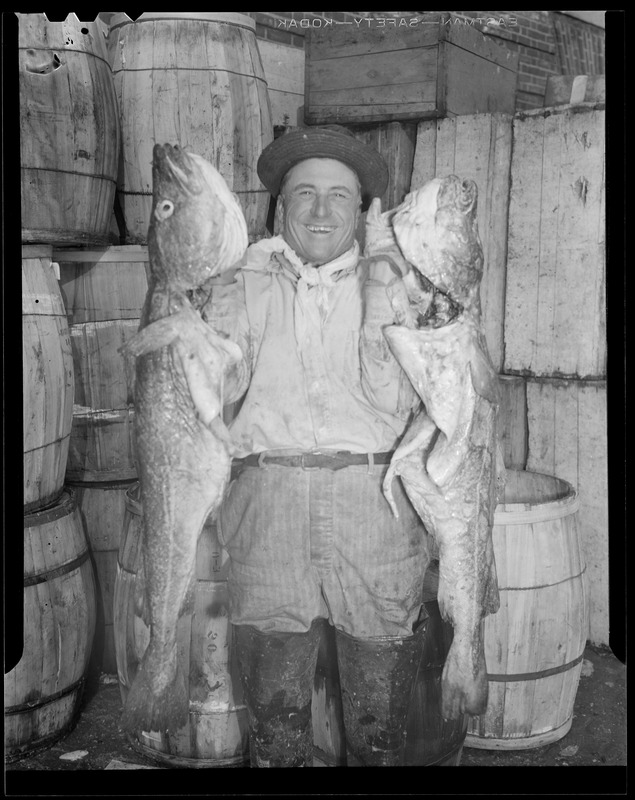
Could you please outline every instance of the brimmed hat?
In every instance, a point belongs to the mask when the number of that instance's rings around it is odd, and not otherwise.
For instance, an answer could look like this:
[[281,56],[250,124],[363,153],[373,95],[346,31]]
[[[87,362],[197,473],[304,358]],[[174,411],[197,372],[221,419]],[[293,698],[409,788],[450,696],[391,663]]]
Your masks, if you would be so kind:
[[341,161],[355,171],[359,178],[362,190],[362,209],[366,208],[374,197],[380,197],[385,191],[389,177],[387,165],[377,150],[359,140],[347,129],[341,126],[332,126],[308,127],[286,133],[276,139],[264,149],[258,161],[257,172],[262,182],[274,197],[278,195],[283,177],[291,167],[303,160],[310,158],[331,158]]

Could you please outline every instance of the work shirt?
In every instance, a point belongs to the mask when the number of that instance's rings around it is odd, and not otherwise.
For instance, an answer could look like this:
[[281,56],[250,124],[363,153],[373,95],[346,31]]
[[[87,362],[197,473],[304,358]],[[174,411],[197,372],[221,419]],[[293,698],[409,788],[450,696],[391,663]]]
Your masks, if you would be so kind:
[[333,261],[319,267],[304,264],[280,235],[251,245],[233,284],[215,286],[203,314],[209,325],[239,344],[244,358],[227,375],[224,400],[227,405],[244,397],[238,413],[229,426],[240,457],[265,451],[298,452],[340,450],[369,453],[393,450],[419,401],[410,383],[389,349],[381,328],[395,322],[387,286],[394,278],[387,264],[360,258],[358,244]]

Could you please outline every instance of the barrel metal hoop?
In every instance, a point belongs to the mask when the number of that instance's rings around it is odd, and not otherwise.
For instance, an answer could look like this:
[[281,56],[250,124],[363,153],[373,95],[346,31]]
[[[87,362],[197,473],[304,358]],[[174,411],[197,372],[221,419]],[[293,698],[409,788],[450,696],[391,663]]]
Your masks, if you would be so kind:
[[[55,505],[36,511],[24,515],[24,529],[44,525],[71,514],[76,509],[77,503],[75,493],[69,488],[62,490],[60,496],[62,499]],[[63,498],[65,492],[69,497]]]
[[530,673],[510,674],[487,674],[488,681],[497,682],[509,682],[534,680],[548,677],[568,671],[579,664],[583,658],[583,653],[579,657],[561,666],[548,669],[537,672]]
[[64,697],[82,688],[85,681],[85,677],[81,677],[80,679],[64,689],[36,702],[29,702],[18,705],[5,708],[5,715],[13,715],[43,707]]
[[49,581],[60,576],[70,572],[82,566],[90,557],[89,551],[85,550],[82,554],[70,562],[49,571],[32,576],[28,576],[24,578],[24,587],[28,587]]
[[251,79],[261,82],[268,86],[266,78],[256,75],[248,73],[244,73],[234,70],[205,67],[195,68],[197,67],[165,67],[163,68],[154,66],[150,68],[146,67],[140,68],[125,68],[113,70],[113,75],[116,76],[122,73],[149,72],[155,73],[164,72],[175,72],[182,71],[190,73],[198,72],[202,72],[206,73],[210,72],[228,74]]
[[46,47],[29,46],[28,48],[19,48],[22,49],[48,51],[56,51],[59,53],[76,52],[82,55],[91,57],[102,62],[107,65],[109,70],[112,68],[109,62],[101,56],[91,51],[74,48],[65,45],[58,48],[50,46]]
[[[237,19],[223,19],[219,18],[213,19],[208,19],[202,16],[197,16],[193,18],[189,18],[182,16],[157,16],[150,11],[144,19],[140,17],[135,20],[129,19],[117,19],[109,25],[109,32],[123,26],[132,24],[137,25],[145,23],[153,23],[167,21],[185,22],[190,21],[207,22],[217,24],[224,24],[242,28],[252,33],[255,33],[255,21],[248,17],[243,23]],[[238,17],[238,14],[233,15]]]
[[134,477],[129,479],[100,481],[85,481],[73,479],[68,481],[67,485],[74,487],[81,488],[108,490],[121,490],[126,489],[138,482],[138,478]]
[[498,506],[495,510],[493,522],[494,526],[508,526],[534,524],[542,522],[549,522],[574,515],[579,511],[580,503],[578,492],[573,490],[571,494],[557,502],[538,505],[531,508],[513,508],[522,504],[510,504]]
[[562,584],[574,580],[583,576],[586,572],[586,564],[581,572],[575,575],[569,576],[561,580],[552,583],[537,585],[515,587],[515,586],[498,587],[499,591],[527,591],[539,589],[543,589]]
[[23,166],[21,170],[27,170],[31,171],[61,173],[70,174],[76,176],[83,176],[107,181],[116,185],[116,179],[111,176],[107,175],[84,172],[77,170],[73,170],[54,168]]

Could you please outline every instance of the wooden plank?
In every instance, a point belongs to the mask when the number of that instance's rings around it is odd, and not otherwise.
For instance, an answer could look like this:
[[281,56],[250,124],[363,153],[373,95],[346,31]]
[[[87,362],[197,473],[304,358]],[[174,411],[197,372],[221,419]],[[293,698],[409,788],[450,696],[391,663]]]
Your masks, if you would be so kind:
[[507,228],[512,136],[512,118],[509,114],[491,114],[467,115],[438,121],[434,120],[419,123],[410,189],[415,190],[432,178],[453,174],[474,180],[479,190],[477,217],[484,255],[484,272],[480,290],[483,323],[490,356],[497,371],[501,371],[503,360],[503,322],[504,316],[507,249]]
[[360,140],[374,147],[384,158],[388,166],[389,182],[385,192],[382,196],[382,210],[388,210],[401,203],[410,188],[415,149],[417,126],[414,122],[395,122],[375,124],[371,126],[348,126]]
[[524,470],[527,462],[528,448],[528,435],[526,382],[524,377],[499,375],[499,383],[501,394],[501,402],[499,415],[501,443],[505,466],[509,469]]
[[435,100],[427,103],[391,104],[386,104],[374,106],[362,105],[340,106],[326,106],[322,108],[310,108],[305,105],[304,119],[307,124],[344,124],[348,123],[416,120],[434,118],[438,117],[438,112]]
[[597,106],[566,106],[533,113],[515,115],[513,127],[513,155],[511,173],[505,327],[505,372],[554,377],[601,378],[606,375],[604,156],[604,108]]
[[334,30],[330,28],[307,29],[306,38],[306,53],[307,63],[311,63],[334,58],[345,58],[363,55],[373,55],[390,51],[404,50],[412,48],[436,47],[440,38],[440,26],[427,24],[410,27],[392,28],[371,27],[363,23],[341,26]]
[[581,543],[587,566],[587,576],[590,599],[590,640],[597,644],[608,644],[609,627],[608,566],[608,486],[606,382],[601,381],[538,380],[529,378],[527,382],[528,445],[527,469],[556,476],[568,481],[578,490],[580,501],[579,519]]
[[334,103],[338,104],[348,91],[352,97],[360,91],[370,89],[387,91],[390,86],[402,92],[407,91],[409,97],[421,100],[430,99],[430,90],[427,84],[431,82],[436,86],[438,48],[419,48],[398,53],[393,52],[377,53],[361,56],[352,56],[344,60],[337,58],[330,59],[310,65],[311,99],[315,95],[317,104],[324,104],[324,99],[331,92],[334,96]]
[[260,39],[258,45],[266,81],[269,91],[281,91],[304,95],[304,83],[305,55],[302,49]]
[[[381,198],[381,207],[383,211],[393,208],[402,202],[410,188],[418,123],[394,121],[361,126],[347,125],[358,139],[375,148],[384,158],[388,166],[389,179],[387,187]],[[362,213],[357,230],[357,239],[363,251],[365,240],[366,213]]]

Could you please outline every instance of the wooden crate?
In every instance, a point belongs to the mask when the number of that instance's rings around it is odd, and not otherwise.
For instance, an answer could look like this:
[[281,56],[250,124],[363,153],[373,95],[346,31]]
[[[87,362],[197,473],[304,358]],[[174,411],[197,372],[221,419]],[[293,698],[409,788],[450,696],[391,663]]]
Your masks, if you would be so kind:
[[425,119],[496,111],[514,113],[519,55],[497,44],[463,21],[445,14],[426,14],[417,25],[396,27],[373,25],[342,25],[335,28],[307,29],[305,79],[305,123],[310,124],[351,123]]
[[483,248],[484,268],[480,291],[484,330],[490,356],[497,371],[501,370],[503,359],[503,324],[504,320],[508,213],[512,135],[512,116],[507,113],[469,115],[441,120],[427,120],[419,123],[411,184],[411,190],[418,189],[430,179],[451,174],[474,180],[478,187],[477,219]]
[[605,248],[605,177],[604,173],[605,113],[603,104],[582,104],[530,111],[514,115],[507,251],[507,274],[505,316],[505,349],[504,372],[538,376],[588,379],[606,377]]

